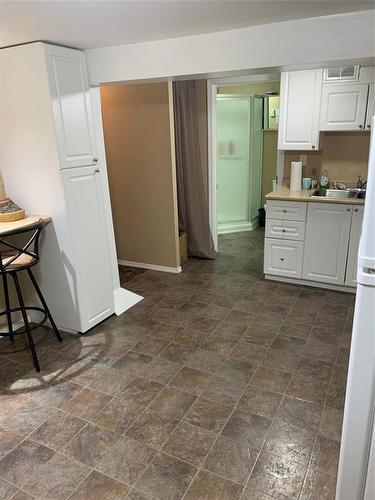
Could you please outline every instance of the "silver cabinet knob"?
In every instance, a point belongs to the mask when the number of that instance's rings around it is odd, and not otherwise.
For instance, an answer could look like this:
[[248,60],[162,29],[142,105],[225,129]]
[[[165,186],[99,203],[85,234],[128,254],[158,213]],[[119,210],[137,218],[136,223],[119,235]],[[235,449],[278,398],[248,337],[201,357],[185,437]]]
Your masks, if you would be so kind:
[[93,162],[96,163],[98,162],[98,158],[96,156],[94,159],[93,157]]

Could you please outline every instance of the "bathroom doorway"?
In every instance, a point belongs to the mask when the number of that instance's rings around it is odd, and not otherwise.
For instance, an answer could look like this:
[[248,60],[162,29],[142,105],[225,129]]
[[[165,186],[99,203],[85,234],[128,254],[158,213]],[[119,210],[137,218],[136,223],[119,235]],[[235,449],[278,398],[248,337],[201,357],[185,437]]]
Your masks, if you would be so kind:
[[254,230],[259,224],[259,216],[264,205],[265,194],[270,193],[277,182],[282,180],[282,156],[277,150],[277,139],[279,108],[279,75],[263,75],[264,80],[241,82],[211,81],[208,85],[211,121],[209,157],[210,199],[210,219],[211,229],[217,249],[217,235]]

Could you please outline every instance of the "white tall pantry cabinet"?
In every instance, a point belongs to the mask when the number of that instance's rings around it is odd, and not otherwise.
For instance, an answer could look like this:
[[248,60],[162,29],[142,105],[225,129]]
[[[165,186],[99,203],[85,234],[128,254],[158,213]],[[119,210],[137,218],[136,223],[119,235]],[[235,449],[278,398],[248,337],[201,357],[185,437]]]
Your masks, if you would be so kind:
[[38,279],[57,324],[61,329],[84,332],[115,312],[122,312],[142,298],[120,288],[116,260],[99,106],[93,106],[88,83],[84,54],[80,51],[58,47],[38,42],[0,50],[1,78],[1,136],[0,163],[8,195],[29,213],[51,215],[52,223],[47,226],[42,244]]

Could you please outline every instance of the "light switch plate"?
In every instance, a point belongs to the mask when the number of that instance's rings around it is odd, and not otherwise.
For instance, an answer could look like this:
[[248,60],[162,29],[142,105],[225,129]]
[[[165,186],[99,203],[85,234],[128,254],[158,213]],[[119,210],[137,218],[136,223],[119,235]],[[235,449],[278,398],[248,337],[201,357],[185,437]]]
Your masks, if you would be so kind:
[[302,166],[307,166],[307,155],[305,154],[301,154],[300,156],[300,160],[302,164]]

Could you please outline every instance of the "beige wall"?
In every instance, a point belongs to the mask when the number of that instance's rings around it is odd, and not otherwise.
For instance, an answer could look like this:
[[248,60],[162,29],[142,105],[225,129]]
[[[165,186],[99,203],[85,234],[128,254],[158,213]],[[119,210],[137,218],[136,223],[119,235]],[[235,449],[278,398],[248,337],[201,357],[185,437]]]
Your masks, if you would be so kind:
[[284,184],[289,186],[290,172],[290,165],[291,161],[299,161],[300,154],[303,153],[307,155],[307,166],[303,168],[303,176],[311,176],[312,169],[315,168],[319,177],[321,171],[327,168],[329,179],[343,182],[352,183],[357,181],[359,174],[363,179],[367,179],[367,169],[370,137],[370,133],[352,132],[330,132],[321,134],[321,150],[314,152],[310,151],[306,152],[285,151],[284,176]]
[[280,91],[280,82],[276,81],[277,82],[257,83],[247,84],[231,85],[219,86],[217,90],[218,94],[241,94],[250,96],[257,95],[265,95],[267,91]]
[[261,206],[263,206],[265,202],[265,195],[272,191],[272,180],[276,178],[277,164],[277,146],[278,132],[275,128],[275,130],[263,130],[262,168],[262,184],[261,188],[262,204]]
[[178,250],[176,196],[174,164],[171,153],[171,139],[168,83],[151,84],[105,86],[101,88],[101,95],[107,163],[118,258],[124,260],[177,268],[179,259]]

